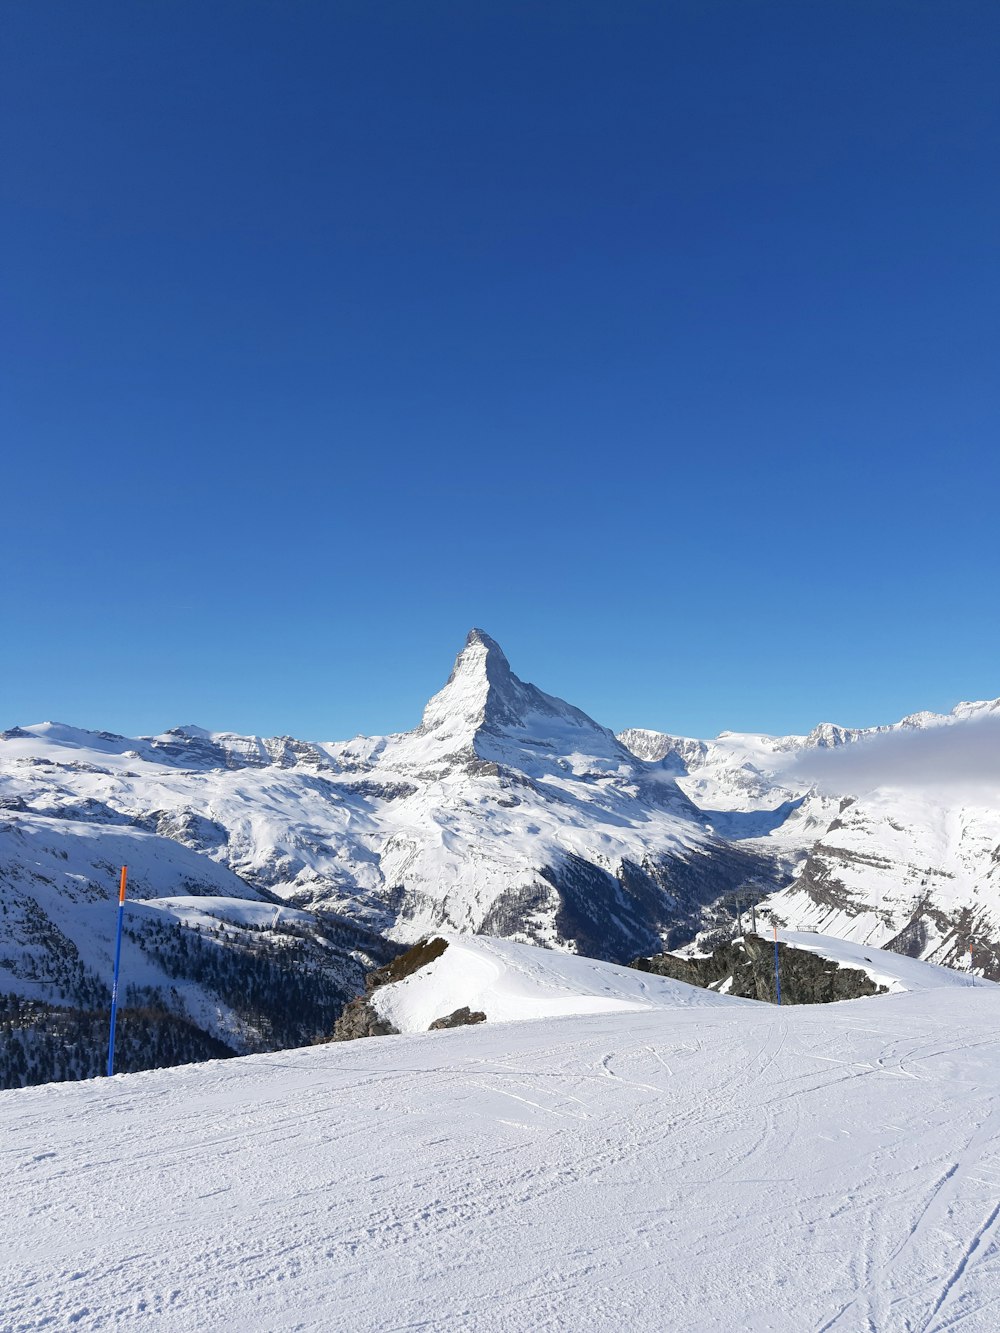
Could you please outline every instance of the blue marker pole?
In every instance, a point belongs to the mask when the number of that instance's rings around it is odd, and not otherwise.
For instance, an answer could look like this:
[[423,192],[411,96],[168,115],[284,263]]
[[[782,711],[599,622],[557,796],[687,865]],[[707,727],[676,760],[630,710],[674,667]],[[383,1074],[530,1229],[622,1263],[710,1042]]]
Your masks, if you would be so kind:
[[109,1046],[108,1051],[107,1074],[110,1078],[113,1074],[116,1019],[124,908],[127,876],[127,866],[122,866],[121,871],[116,946],[114,966],[114,975],[111,1008]]
[[779,966],[778,931],[776,923],[773,928],[774,930],[774,958],[776,989],[777,1005],[781,1005],[780,973]]

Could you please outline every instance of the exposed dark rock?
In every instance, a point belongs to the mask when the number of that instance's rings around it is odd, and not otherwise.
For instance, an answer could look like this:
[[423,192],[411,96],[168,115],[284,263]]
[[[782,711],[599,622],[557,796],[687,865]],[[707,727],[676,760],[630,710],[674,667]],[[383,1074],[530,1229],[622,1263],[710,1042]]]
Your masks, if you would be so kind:
[[[772,1002],[776,999],[773,943],[758,936],[749,934],[742,939],[720,945],[709,957],[687,958],[668,953],[635,959],[630,965],[641,970],[705,988],[719,988],[730,978],[726,993],[737,997]],[[843,967],[814,953],[778,942],[779,972],[782,1004],[803,1004],[826,1003],[882,993],[887,989],[878,985],[862,970]]]
[[964,958],[971,944],[973,948],[973,965],[976,971],[991,980],[1000,981],[1000,948],[991,938],[993,927],[988,915],[968,907],[959,908],[949,914],[934,905],[931,899],[925,897],[918,902],[908,923],[882,948],[907,956],[917,958],[928,956],[928,946],[935,938],[938,942],[929,952],[930,959],[941,966],[964,966]]
[[495,900],[478,928],[478,933],[499,938],[516,936],[518,932],[530,933],[530,922],[557,902],[555,890],[550,884],[535,884],[505,889]]
[[457,1009],[449,1015],[434,1020],[429,1027],[429,1031],[453,1028],[485,1022],[487,1017],[484,1011],[472,1011],[466,1006]]
[[387,964],[367,974],[365,981],[366,992],[370,994],[379,987],[399,981],[411,975],[442,955],[447,947],[447,941],[439,937],[432,937],[423,939]]
[[346,1041],[369,1037],[392,1035],[398,1035],[398,1029],[380,1016],[366,997],[360,996],[349,1002],[334,1025],[332,1041]]
[[227,846],[230,837],[227,829],[219,823],[189,809],[178,811],[156,810],[132,821],[135,825],[198,851],[212,851]]
[[400,800],[414,794],[418,789],[415,785],[404,782],[389,782],[363,779],[347,783],[340,783],[337,794],[343,792],[368,798],[389,801]]
[[929,937],[928,921],[922,916],[918,915],[911,919],[896,936],[880,947],[907,957],[917,958],[921,957],[927,945]]
[[[334,1026],[332,1041],[339,1041],[398,1034],[398,1029],[378,1014],[368,997],[379,988],[408,977],[442,955],[447,947],[447,941],[438,937],[423,939],[388,963],[369,972],[364,981],[366,994],[351,1000],[346,1006]],[[470,1012],[466,1009],[457,1011],[449,1017],[458,1021],[438,1020],[438,1026],[460,1026],[458,1015]],[[486,1017],[473,1015],[464,1022],[481,1022]]]

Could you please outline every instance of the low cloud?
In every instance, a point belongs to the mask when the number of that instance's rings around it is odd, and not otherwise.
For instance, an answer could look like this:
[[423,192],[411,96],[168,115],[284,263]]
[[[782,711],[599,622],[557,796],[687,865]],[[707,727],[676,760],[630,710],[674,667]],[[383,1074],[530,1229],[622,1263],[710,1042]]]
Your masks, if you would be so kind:
[[801,751],[785,771],[788,780],[808,781],[830,792],[859,794],[880,787],[923,789],[947,788],[952,796],[959,793],[990,803],[1000,798],[1000,718],[993,715],[940,725],[921,730],[906,729],[885,733],[836,748]]

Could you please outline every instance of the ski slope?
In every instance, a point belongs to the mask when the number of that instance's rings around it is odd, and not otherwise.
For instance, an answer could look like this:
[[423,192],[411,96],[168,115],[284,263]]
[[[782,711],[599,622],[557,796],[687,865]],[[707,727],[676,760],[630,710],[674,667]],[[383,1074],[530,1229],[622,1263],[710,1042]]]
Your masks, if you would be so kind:
[[4,1330],[478,1330],[776,1330],[781,1333],[959,1329],[979,1333],[1000,1328],[1000,988],[984,984],[918,991],[820,1007],[779,1008],[734,1002],[613,1011],[316,1047],[77,1084],[52,1085],[0,1094],[0,1140],[7,1197],[0,1219],[0,1308]]

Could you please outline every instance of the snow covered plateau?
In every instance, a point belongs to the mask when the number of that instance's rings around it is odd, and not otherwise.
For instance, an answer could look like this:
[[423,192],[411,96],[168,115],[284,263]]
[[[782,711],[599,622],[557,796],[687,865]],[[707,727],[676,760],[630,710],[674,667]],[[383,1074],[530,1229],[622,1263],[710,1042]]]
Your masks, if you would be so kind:
[[497,643],[473,629],[447,681],[412,732],[329,743],[241,736],[186,726],[149,738],[130,738],[53,723],[11,727],[0,739],[0,1086],[89,1075],[100,1066],[64,1052],[95,1051],[110,979],[118,865],[130,867],[125,946],[122,1069],[289,1046],[328,1036],[335,1016],[372,966],[388,961],[397,945],[436,931],[478,933],[619,963],[667,948],[702,948],[734,929],[733,894],[785,929],[814,931],[951,965],[971,962],[979,975],[1000,977],[1000,702],[961,705],[949,716],[922,714],[867,732],[823,724],[807,736],[775,737],[726,733],[709,742],[632,729],[617,736],[572,706],[516,678]]

